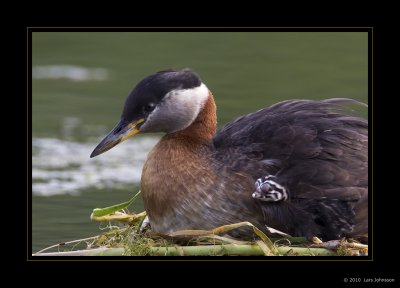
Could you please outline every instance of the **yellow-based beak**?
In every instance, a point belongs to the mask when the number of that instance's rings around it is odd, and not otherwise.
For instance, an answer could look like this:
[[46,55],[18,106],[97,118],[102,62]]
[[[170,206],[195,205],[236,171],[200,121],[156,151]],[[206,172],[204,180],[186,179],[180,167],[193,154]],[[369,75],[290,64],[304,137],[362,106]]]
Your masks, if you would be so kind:
[[139,128],[141,123],[145,121],[143,118],[133,122],[127,122],[126,120],[122,119],[113,129],[97,146],[91,154],[90,158],[97,156],[109,150],[118,144],[124,141],[130,137],[140,132]]

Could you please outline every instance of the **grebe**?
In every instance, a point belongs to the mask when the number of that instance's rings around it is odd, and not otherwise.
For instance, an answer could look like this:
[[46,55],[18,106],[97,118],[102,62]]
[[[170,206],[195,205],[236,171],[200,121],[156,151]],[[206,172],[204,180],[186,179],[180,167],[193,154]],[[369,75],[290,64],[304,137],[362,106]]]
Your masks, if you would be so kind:
[[[97,156],[139,132],[162,132],[166,133],[149,154],[143,168],[141,180],[141,188],[144,204],[152,229],[163,234],[186,229],[212,229],[219,226],[248,220],[269,235],[268,226],[293,236],[304,236],[310,239],[315,235],[326,241],[343,237],[368,237],[368,121],[362,118],[351,116],[343,105],[348,102],[361,104],[352,99],[331,99],[319,101],[303,100],[284,101],[267,108],[242,116],[228,124],[216,134],[216,106],[212,94],[196,73],[189,69],[160,71],[140,81],[127,98],[120,121],[92,152],[91,157]],[[238,236],[249,236],[250,231],[245,229]]]

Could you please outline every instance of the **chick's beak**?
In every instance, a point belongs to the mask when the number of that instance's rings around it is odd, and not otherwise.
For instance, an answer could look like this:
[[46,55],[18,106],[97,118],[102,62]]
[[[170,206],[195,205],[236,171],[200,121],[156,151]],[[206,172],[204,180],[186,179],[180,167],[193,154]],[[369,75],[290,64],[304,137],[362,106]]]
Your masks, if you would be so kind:
[[97,156],[109,150],[118,144],[124,141],[130,137],[140,132],[139,128],[141,123],[143,123],[145,119],[142,118],[136,121],[129,122],[124,119],[121,120],[113,129],[97,146],[91,154],[90,158]]

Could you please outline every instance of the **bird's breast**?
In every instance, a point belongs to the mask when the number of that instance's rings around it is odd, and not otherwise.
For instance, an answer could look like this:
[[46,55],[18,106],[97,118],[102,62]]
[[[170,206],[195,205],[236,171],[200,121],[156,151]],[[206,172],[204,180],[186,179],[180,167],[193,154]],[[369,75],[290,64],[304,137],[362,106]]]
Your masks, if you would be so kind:
[[153,230],[162,233],[168,233],[179,230],[190,229],[210,229],[227,224],[242,221],[250,211],[254,211],[254,201],[251,197],[252,180],[244,176],[236,175],[227,175],[223,173],[217,173],[217,165],[210,157],[211,152],[209,147],[201,145],[199,146],[181,143],[170,139],[160,141],[150,153],[143,169],[141,187],[145,207]]

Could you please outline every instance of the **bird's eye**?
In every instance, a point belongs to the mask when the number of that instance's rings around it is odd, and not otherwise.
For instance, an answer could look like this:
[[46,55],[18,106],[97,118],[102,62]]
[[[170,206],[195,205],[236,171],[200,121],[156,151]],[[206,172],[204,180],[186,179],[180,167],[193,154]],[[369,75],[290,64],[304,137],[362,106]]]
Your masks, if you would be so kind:
[[156,105],[153,103],[149,103],[144,106],[144,110],[145,112],[149,112],[153,111]]

